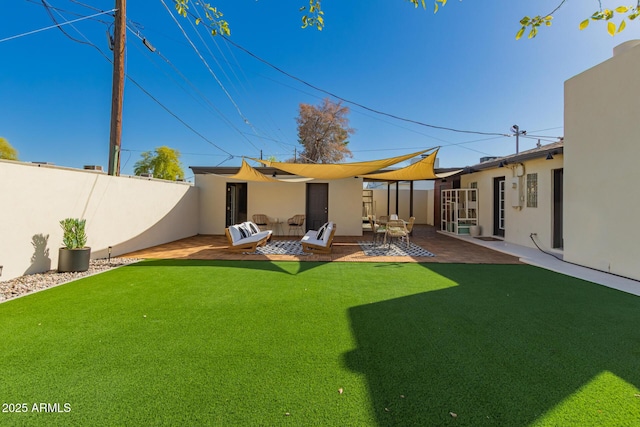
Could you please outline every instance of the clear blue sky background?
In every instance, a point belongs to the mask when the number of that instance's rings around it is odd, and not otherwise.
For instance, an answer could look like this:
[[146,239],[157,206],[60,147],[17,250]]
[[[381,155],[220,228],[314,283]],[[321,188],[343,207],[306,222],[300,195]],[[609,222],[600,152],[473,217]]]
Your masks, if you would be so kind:
[[[612,56],[613,47],[627,40],[640,37],[640,23],[631,23],[621,35],[610,37],[601,23],[579,32],[578,23],[598,8],[597,0],[568,1],[556,14],[552,27],[542,29],[537,38],[514,40],[522,16],[549,13],[561,0],[481,2],[471,0],[450,2],[436,14],[416,8],[405,0],[373,0],[365,2],[324,0],[325,30],[301,29],[299,8],[307,1],[261,1],[213,0],[231,24],[232,40],[266,61],[315,86],[378,111],[438,126],[481,132],[509,133],[514,123],[531,135],[563,136],[563,82]],[[147,38],[170,63],[146,49],[132,31],[127,34],[126,72],[166,108],[162,107],[129,80],[125,87],[122,147],[122,174],[131,174],[141,152],[165,145],[180,150],[187,177],[193,176],[187,166],[240,165],[240,156],[290,158],[298,146],[295,121],[300,103],[318,104],[327,95],[288,77],[218,38],[211,38],[206,31],[195,32],[187,19],[177,18],[205,60],[205,67],[160,0],[128,1],[129,28]],[[113,17],[106,15],[63,27],[72,36],[96,46],[73,42],[56,28],[0,42],[0,133],[18,150],[21,161],[48,161],[57,165],[81,168],[85,164],[108,166],[112,66],[98,50],[109,56],[106,33]],[[482,156],[515,153],[515,139],[444,131],[400,121],[349,104],[351,125],[357,130],[349,145],[356,161],[394,156],[439,145],[441,168],[476,164]],[[39,0],[8,2],[0,16],[0,40],[54,24]],[[96,13],[94,9],[111,10],[116,1],[86,0],[81,4],[70,0],[48,0],[59,23]],[[535,146],[537,139],[519,139],[521,151]],[[173,113],[201,135],[197,135],[172,115]],[[174,14],[173,2],[164,0]],[[543,145],[556,139],[542,138]],[[604,0],[603,6],[618,5]]]

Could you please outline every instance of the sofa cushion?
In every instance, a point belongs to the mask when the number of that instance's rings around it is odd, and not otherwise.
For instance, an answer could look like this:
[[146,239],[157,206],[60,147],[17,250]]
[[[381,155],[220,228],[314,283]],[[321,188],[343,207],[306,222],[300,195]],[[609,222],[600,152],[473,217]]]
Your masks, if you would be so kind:
[[[305,243],[322,246],[325,246],[325,242],[323,240],[319,240],[315,238],[315,235],[309,233],[309,232],[304,236],[302,237],[301,242],[301,243]],[[314,233],[315,234],[315,231],[311,231]]]
[[233,225],[229,227],[228,226],[230,236],[231,236],[232,241],[234,244],[239,241],[242,237],[237,225]]

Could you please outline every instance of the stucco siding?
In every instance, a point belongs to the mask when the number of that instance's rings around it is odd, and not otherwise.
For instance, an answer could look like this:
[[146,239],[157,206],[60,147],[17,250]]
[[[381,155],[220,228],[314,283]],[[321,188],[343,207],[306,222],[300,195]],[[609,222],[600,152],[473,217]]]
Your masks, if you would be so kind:
[[[398,209],[395,208],[396,193],[394,184],[388,192],[386,185],[384,189],[374,189],[373,192],[376,216],[387,215],[387,195],[389,192],[391,208],[388,213],[398,213],[399,217],[407,220],[410,216],[410,191],[406,188],[401,187],[399,193]],[[424,224],[433,225],[433,204],[434,190],[414,190],[414,199],[413,214],[416,218],[415,224]]]
[[[551,161],[544,158],[531,160],[521,163],[523,167],[518,183],[522,188],[518,191],[511,187],[513,178],[518,178],[515,169],[515,165],[481,171],[461,176],[461,188],[469,188],[472,182],[477,182],[479,207],[478,216],[482,236],[493,236],[494,211],[494,191],[493,186],[494,178],[504,177],[506,190],[505,227],[505,241],[516,244],[529,247],[536,247],[530,237],[532,233],[537,234],[538,240],[546,249],[552,248],[553,206],[553,170],[563,168],[563,155],[556,155]],[[527,174],[537,174],[538,191],[537,202],[537,207],[527,207],[526,196]],[[514,201],[520,197],[525,197],[520,202],[521,207],[513,207]]]
[[[286,220],[296,214],[306,214],[306,190],[307,182],[275,183],[247,182],[247,213],[250,220],[254,214],[265,214],[271,219],[277,219],[282,222],[282,233],[287,234]],[[349,179],[331,181],[313,180],[309,183],[327,183],[329,191],[328,210],[328,219],[337,223],[336,235],[362,235],[361,217],[362,203],[362,179]],[[224,234],[226,218],[226,188],[227,182],[237,182],[223,176],[202,174],[197,174],[196,179],[196,186],[200,191],[200,221],[199,230],[200,234],[208,234],[219,235]]]
[[640,207],[637,188],[640,181],[640,169],[638,165],[640,122],[638,115],[640,108],[640,80],[637,73],[640,68],[640,46],[636,46],[580,74],[565,82],[565,238],[564,251],[566,260],[597,269],[633,278],[640,279],[637,248],[640,237],[640,230],[637,226]]

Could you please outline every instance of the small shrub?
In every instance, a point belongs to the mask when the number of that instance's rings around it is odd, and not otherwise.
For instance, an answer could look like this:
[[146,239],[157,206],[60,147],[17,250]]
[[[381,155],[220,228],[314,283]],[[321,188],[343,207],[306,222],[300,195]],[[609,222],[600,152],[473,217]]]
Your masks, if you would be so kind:
[[71,218],[67,218],[59,222],[63,230],[63,244],[68,249],[78,249],[86,247],[87,237],[85,231],[86,219]]

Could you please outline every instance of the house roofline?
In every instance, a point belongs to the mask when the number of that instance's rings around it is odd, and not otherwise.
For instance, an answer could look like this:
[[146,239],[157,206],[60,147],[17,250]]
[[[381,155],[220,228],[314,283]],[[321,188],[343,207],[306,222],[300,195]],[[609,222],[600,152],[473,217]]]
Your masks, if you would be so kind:
[[464,167],[462,172],[459,175],[472,173],[484,170],[492,169],[501,167],[500,164],[505,165],[505,164],[521,163],[525,161],[541,158],[545,158],[550,154],[553,156],[563,154],[564,141],[562,138],[560,141],[522,152],[517,154],[513,154],[497,158],[470,166]]

